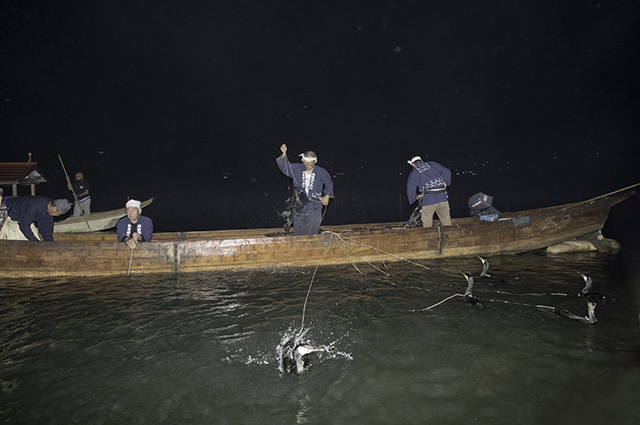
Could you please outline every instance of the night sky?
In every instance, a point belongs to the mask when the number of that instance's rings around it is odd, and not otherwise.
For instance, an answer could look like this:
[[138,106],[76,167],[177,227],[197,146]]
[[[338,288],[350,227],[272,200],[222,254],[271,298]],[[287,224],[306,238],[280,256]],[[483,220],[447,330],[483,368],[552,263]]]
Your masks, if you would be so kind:
[[[316,150],[321,165],[334,175],[336,198],[327,209],[324,224],[406,220],[412,209],[406,199],[407,160],[416,154],[452,169],[453,183],[449,193],[453,217],[468,216],[467,199],[479,190],[493,196],[496,209],[510,211],[584,200],[639,182],[640,88],[640,1],[609,1],[347,1],[121,1],[93,2],[4,0],[0,6],[2,118],[0,124],[0,162],[27,161],[29,151],[50,182],[36,187],[39,195],[70,198],[57,155],[61,155],[69,172],[83,171],[91,186],[93,212],[121,207],[129,197],[157,200],[142,213],[154,218],[156,232],[281,226],[276,210],[282,208],[290,185],[275,164],[280,144],[287,143],[291,162],[304,150]],[[632,219],[640,205],[639,195],[612,210],[606,229],[622,242],[639,239],[640,229]]]

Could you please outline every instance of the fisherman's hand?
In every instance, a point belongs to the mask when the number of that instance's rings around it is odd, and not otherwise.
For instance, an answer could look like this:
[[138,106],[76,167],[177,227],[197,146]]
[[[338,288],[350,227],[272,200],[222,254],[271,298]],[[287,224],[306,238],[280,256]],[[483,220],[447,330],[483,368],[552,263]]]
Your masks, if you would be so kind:
[[322,197],[320,201],[321,201],[322,205],[327,206],[329,204],[330,196],[328,195],[326,195]]
[[130,238],[125,239],[125,241],[129,247],[132,250],[136,248],[137,244],[137,241],[132,237],[128,237]]
[[423,193],[421,193],[417,195],[417,200],[421,200],[423,197]]

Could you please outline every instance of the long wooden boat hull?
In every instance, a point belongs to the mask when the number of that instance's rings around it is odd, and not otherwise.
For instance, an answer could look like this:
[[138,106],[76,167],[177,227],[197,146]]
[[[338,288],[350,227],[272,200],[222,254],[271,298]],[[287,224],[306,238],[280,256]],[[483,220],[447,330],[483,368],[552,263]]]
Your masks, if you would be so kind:
[[498,222],[482,222],[474,217],[454,219],[451,226],[436,225],[431,228],[404,228],[404,223],[383,223],[330,226],[323,227],[324,233],[318,235],[300,236],[286,235],[279,229],[256,229],[154,234],[153,242],[142,243],[132,252],[126,244],[117,242],[114,234],[99,233],[85,234],[55,234],[56,242],[44,243],[21,241],[0,241],[0,277],[93,276],[134,274],[175,273],[216,270],[341,264],[355,262],[369,262],[430,259],[450,257],[523,252],[542,248],[600,230],[604,225],[611,207],[633,195],[632,190],[621,190],[586,201],[546,208],[503,214]]
[[[88,216],[70,217],[64,220],[54,223],[54,233],[88,233],[110,229],[115,227],[118,220],[126,215],[126,208],[124,208],[92,213]],[[141,203],[142,209],[153,202],[153,198],[150,198]]]

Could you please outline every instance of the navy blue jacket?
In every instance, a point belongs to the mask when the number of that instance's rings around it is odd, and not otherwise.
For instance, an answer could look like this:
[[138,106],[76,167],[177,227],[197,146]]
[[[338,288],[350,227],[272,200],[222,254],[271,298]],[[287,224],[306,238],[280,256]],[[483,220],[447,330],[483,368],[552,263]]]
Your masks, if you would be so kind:
[[48,211],[48,205],[52,200],[48,198],[39,196],[17,196],[15,197],[7,197],[5,204],[8,208],[8,214],[11,219],[19,223],[19,228],[27,239],[31,241],[36,241],[38,240],[31,230],[30,226],[33,222],[36,224],[40,233],[45,241],[53,241],[53,230],[54,222],[53,218]]
[[421,205],[425,206],[448,201],[446,187],[451,186],[451,171],[447,168],[436,162],[432,161],[426,162],[418,161],[415,168],[410,174],[407,183],[407,193],[409,204],[413,204],[416,200],[417,196],[417,191],[424,193]]
[[[324,195],[328,195],[334,197],[334,190],[333,182],[330,175],[327,170],[319,166],[315,165],[312,172],[310,183],[308,190],[308,197],[315,202],[309,202],[302,209],[312,211],[319,210],[323,207],[319,201]],[[301,191],[306,192],[306,188],[303,187],[304,183],[304,173],[306,173],[306,167],[301,163],[289,163],[287,156],[277,159],[278,166],[282,173],[293,179],[294,187]]]

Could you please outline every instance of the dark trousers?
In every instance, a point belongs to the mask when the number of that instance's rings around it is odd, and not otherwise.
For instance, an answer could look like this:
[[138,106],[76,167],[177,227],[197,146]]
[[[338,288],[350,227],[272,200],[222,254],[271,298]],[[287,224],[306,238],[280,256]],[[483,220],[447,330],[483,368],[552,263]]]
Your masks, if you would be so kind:
[[321,209],[313,211],[302,211],[294,217],[293,225],[294,227],[294,234],[297,236],[301,235],[318,234],[319,232],[322,218],[321,213]]

